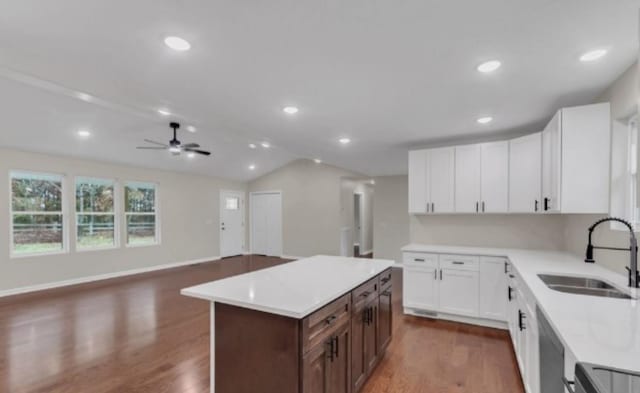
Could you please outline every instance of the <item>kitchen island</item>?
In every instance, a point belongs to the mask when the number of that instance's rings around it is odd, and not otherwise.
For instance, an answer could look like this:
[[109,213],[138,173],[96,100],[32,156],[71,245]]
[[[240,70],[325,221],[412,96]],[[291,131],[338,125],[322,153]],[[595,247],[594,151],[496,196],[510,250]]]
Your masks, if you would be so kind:
[[382,356],[391,338],[392,293],[391,272],[394,261],[328,256],[314,256],[274,267],[182,289],[180,294],[210,301],[211,353],[211,392],[222,393],[356,393],[362,386]]

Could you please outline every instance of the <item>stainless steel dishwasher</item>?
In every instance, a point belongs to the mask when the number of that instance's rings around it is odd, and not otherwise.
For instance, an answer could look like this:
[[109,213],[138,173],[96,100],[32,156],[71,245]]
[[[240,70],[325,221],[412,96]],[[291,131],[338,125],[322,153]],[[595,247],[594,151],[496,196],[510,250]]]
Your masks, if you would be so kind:
[[537,306],[536,310],[539,334],[539,349],[540,393],[564,393],[564,346],[553,330],[546,318]]

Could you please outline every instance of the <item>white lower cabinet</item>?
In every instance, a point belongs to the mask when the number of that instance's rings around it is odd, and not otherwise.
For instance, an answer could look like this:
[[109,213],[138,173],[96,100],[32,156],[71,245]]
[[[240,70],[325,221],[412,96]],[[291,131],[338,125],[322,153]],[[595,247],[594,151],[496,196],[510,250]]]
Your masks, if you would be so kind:
[[403,291],[404,307],[413,308],[424,310],[436,310],[438,306],[438,282],[436,279],[437,269],[433,267],[423,266],[425,267],[405,266],[403,272]]
[[480,263],[479,286],[479,317],[502,321],[507,321],[507,304],[508,300],[507,285],[507,269],[508,263],[506,259],[497,257],[480,257]]
[[443,268],[440,270],[439,297],[440,295],[439,311],[452,314],[475,317],[478,317],[478,288],[479,284],[478,279],[478,272],[474,271]]

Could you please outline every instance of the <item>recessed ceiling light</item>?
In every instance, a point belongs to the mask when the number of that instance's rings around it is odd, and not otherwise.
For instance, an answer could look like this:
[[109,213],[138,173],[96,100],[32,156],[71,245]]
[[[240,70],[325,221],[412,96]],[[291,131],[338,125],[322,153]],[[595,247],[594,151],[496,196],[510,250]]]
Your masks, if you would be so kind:
[[164,116],[168,116],[172,114],[171,113],[168,109],[163,108],[161,108],[157,110],[158,113]]
[[250,149],[256,149],[257,146],[255,145],[257,144],[251,143],[248,145]]
[[597,60],[601,58],[606,55],[607,51],[608,50],[602,49],[595,49],[597,50],[592,50],[583,54],[584,55],[580,56],[580,61],[585,62],[589,62]]
[[297,107],[293,106],[288,106],[283,108],[283,111],[288,114],[296,114],[299,110]]
[[349,144],[351,141],[351,139],[346,137],[339,139],[339,143],[343,144],[344,145]]
[[78,92],[77,94],[76,92],[76,97],[82,100],[87,102],[91,101],[93,97],[90,95],[86,93],[82,92]]
[[191,125],[190,125],[186,127],[186,130],[192,133],[195,133],[197,131],[196,127],[195,127]]
[[493,118],[489,116],[484,116],[486,117],[481,117],[477,119],[477,122],[480,124],[486,124],[490,123],[493,119]]
[[266,142],[262,142],[261,145],[264,148],[269,148],[271,147],[270,143],[265,141]]
[[252,165],[249,165],[248,169],[251,170],[255,170],[256,166],[254,164],[250,164]]
[[77,131],[77,135],[82,138],[86,138],[92,135],[90,131],[85,129],[82,129]]
[[190,49],[191,47],[190,43],[184,39],[176,36],[168,36],[170,37],[166,37],[164,41],[167,46],[172,49],[176,51],[186,51]]
[[322,160],[317,158],[313,160],[315,161],[314,162],[317,164],[323,163],[322,162]]
[[483,63],[477,66],[477,70],[480,72],[485,73],[489,73],[495,71],[499,68],[501,67],[501,62],[497,60],[491,60]]
[[187,157],[191,159],[195,157],[197,155],[193,152],[188,152],[187,155]]

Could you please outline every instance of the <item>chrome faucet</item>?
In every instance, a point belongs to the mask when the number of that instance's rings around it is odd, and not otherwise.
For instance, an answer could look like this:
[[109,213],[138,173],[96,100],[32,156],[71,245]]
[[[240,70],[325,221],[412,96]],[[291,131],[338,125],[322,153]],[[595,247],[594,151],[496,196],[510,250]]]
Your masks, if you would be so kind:
[[[626,268],[629,273],[629,286],[635,288],[640,288],[640,274],[638,271],[638,262],[637,257],[638,251],[637,240],[632,225],[627,221],[620,218],[612,217],[608,217],[596,221],[593,225],[588,228],[589,235],[588,236],[588,246],[587,244],[585,263],[594,263],[593,252],[594,249],[616,250],[626,251],[630,251],[630,266]],[[614,221],[622,223],[629,229],[630,235],[630,247],[628,248],[607,247],[601,246],[596,246],[592,245],[592,235],[595,228],[600,224],[609,221]]]

